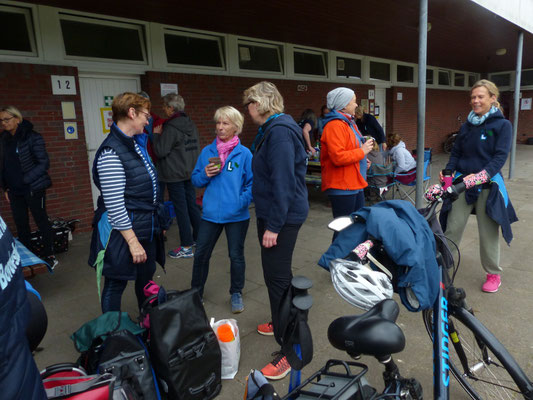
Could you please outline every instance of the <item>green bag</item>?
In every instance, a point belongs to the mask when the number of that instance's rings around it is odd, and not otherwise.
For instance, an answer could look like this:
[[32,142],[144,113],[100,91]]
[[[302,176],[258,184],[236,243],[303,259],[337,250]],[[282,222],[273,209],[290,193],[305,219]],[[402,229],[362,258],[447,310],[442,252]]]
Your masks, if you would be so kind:
[[110,332],[121,330],[129,330],[133,335],[138,335],[144,332],[145,330],[131,320],[127,312],[109,311],[86,323],[70,336],[77,350],[82,353],[90,349],[94,340],[99,338],[103,341]]

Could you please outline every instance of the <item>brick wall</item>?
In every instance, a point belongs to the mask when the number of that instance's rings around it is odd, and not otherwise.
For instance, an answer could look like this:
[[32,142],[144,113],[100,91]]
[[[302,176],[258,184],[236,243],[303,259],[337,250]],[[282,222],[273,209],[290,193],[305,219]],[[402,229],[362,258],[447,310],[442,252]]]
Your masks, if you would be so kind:
[[[528,138],[533,138],[533,110],[519,110],[519,122],[517,136],[517,143],[525,143]],[[511,122],[514,121],[512,117],[514,113],[514,92],[507,92],[501,95],[505,100],[508,105],[509,111],[509,115]],[[533,98],[533,93],[532,89],[527,91],[522,91],[522,98]]]
[[[53,184],[47,191],[47,209],[49,216],[67,219],[78,218],[82,221],[77,226],[80,232],[89,230],[93,213],[90,183],[79,86],[77,88],[77,95],[62,96],[52,94],[50,75],[61,75],[78,76],[77,68],[70,67],[7,63],[2,63],[0,67],[0,105],[13,105],[21,111],[24,118],[33,123],[35,130],[43,136],[50,159],[50,167],[49,171]],[[78,130],[78,140],[65,140],[61,106],[61,101],[70,101],[75,103],[76,119]],[[2,195],[0,202],[0,213],[12,231],[16,232],[12,219],[10,208]]]

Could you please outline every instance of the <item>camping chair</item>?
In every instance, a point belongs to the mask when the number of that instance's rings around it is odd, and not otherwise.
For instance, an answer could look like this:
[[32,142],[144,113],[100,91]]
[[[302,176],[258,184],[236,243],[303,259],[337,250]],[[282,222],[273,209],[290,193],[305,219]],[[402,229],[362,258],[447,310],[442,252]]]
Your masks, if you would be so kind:
[[[393,199],[396,192],[399,198],[404,200],[409,199],[414,205],[415,203],[414,194],[416,190],[416,179],[414,179],[408,184],[401,182],[406,180],[402,179],[403,178],[416,177],[416,170],[408,173],[396,173],[394,176],[394,186]],[[423,187],[425,191],[429,185],[429,182],[431,178],[431,169],[432,149],[427,147],[424,151],[424,166],[423,170],[424,174],[423,179],[424,184]]]
[[[389,188],[395,185],[394,178],[394,170],[395,164],[393,163],[382,164],[372,163],[370,167],[367,172],[367,178],[368,186],[370,193],[369,198],[372,203],[378,202],[385,199],[385,197]],[[372,201],[372,192],[378,194],[378,201]]]

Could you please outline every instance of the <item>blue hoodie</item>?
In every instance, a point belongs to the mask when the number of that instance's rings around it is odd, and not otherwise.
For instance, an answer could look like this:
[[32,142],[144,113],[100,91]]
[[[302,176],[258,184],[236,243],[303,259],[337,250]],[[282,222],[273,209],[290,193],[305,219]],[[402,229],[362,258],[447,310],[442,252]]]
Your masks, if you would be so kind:
[[253,196],[256,207],[256,217],[265,220],[267,230],[278,234],[284,224],[301,224],[305,221],[309,209],[308,196],[305,178],[307,167],[307,157],[301,129],[289,115],[282,115],[263,124],[264,136],[256,148],[253,159],[253,170],[254,174],[253,189]]
[[202,219],[215,223],[221,224],[242,221],[250,218],[248,207],[252,200],[252,183],[253,179],[252,166],[252,155],[249,149],[239,143],[229,155],[220,174],[210,178],[205,174],[205,168],[210,157],[219,157],[215,140],[203,149],[197,161],[191,177],[193,185],[199,188],[206,187],[203,199],[203,210]]

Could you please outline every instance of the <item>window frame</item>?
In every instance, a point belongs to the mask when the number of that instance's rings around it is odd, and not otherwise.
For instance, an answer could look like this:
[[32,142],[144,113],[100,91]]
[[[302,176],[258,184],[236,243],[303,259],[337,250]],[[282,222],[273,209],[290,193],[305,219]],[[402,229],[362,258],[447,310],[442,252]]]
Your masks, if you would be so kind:
[[[449,89],[454,88],[452,80],[453,76],[451,70],[440,68],[439,67],[436,71],[436,78],[437,78],[435,83],[436,87],[441,88],[447,88]],[[448,80],[449,84],[448,85],[440,84],[439,79],[439,75],[441,72],[449,74],[448,75]]]
[[[330,66],[329,71],[331,71],[331,80],[335,81],[339,81],[350,82],[356,84],[360,83],[364,81],[365,71],[365,67],[364,56],[334,51],[330,51],[330,56],[329,58],[330,62]],[[361,77],[353,77],[337,76],[337,58],[343,58],[347,58],[355,60],[359,60],[361,63]]]
[[[63,56],[65,60],[74,60],[98,62],[105,62],[120,63],[134,65],[149,65],[149,60],[147,46],[149,39],[147,32],[147,27],[145,23],[135,21],[125,22],[113,19],[105,18],[101,16],[92,16],[58,10],[58,22]],[[61,22],[63,20],[87,23],[91,23],[116,27],[133,29],[137,30],[143,61],[118,59],[114,58],[87,57],[85,56],[72,56],[67,54],[65,44]]]
[[[452,79],[451,86],[454,88],[460,89],[464,89],[467,88],[468,78],[469,74],[467,72],[461,71],[452,71]],[[463,85],[456,85],[455,82],[456,76],[459,76],[457,75],[462,75],[463,77]]]
[[35,20],[35,8],[31,5],[22,5],[0,4],[0,10],[24,15],[26,22],[27,31],[30,44],[32,50],[28,52],[29,51],[6,50],[0,49],[0,55],[10,57],[10,56],[19,57],[31,57],[32,59],[39,58],[40,53],[38,45],[37,35],[38,29],[38,25]]
[[[332,74],[329,67],[329,61],[331,58],[331,53],[327,50],[291,44],[287,46],[287,51],[289,55],[288,60],[290,60],[290,68],[286,71],[288,72],[287,77],[303,78],[311,80],[322,80],[324,79],[330,81]],[[295,52],[311,54],[316,55],[320,55],[322,58],[322,62],[325,74],[326,75],[319,75],[307,74],[299,73],[295,71],[295,64],[294,60]]]
[[[391,75],[391,79],[393,86],[406,87],[418,87],[418,65],[416,64],[400,62],[395,62],[392,66]],[[397,70],[398,66],[409,67],[413,69],[413,82],[404,82],[398,81]]]
[[[371,84],[383,84],[392,86],[393,82],[393,73],[395,73],[395,68],[393,68],[394,61],[393,60],[370,57],[366,57],[366,77],[365,81],[369,82]],[[371,62],[381,63],[389,65],[389,80],[383,80],[371,77]]]
[[[225,55],[225,49],[227,46],[226,38],[222,35],[210,34],[191,31],[170,26],[163,26],[162,31],[162,42],[164,53],[165,53],[164,58],[168,67],[189,68],[197,69],[198,68],[214,71],[227,71],[227,63]],[[166,34],[184,37],[190,37],[204,39],[212,39],[218,43],[219,56],[222,67],[217,67],[193,64],[184,64],[172,63],[168,61],[168,56],[166,52],[165,39]]]
[[[234,62],[235,60],[234,72],[238,74],[251,75],[270,76],[281,77],[285,76],[286,68],[284,64],[284,55],[285,47],[283,43],[274,42],[253,38],[239,36],[235,36],[233,39],[233,44],[232,49],[234,53]],[[278,61],[281,71],[280,72],[274,71],[244,69],[240,67],[240,61],[239,44],[247,44],[247,43],[253,46],[276,49]]]

